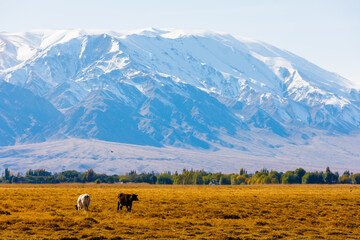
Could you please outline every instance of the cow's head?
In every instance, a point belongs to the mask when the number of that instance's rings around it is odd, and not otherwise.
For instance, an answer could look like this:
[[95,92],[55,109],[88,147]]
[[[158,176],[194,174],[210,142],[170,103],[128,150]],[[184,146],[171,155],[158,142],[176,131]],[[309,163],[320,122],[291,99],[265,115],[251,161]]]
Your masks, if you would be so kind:
[[138,197],[137,196],[139,195],[133,194],[132,194],[130,199],[133,201],[139,201]]

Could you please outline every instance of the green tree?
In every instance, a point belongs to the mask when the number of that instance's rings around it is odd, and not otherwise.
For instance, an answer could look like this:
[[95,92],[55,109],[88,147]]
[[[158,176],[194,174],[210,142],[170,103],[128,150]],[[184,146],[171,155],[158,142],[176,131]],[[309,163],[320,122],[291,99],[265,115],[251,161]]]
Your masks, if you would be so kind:
[[342,184],[350,184],[351,183],[351,179],[348,175],[344,175],[339,178],[339,182]]
[[323,177],[324,177],[324,182],[328,184],[334,184],[338,182],[338,176],[335,176],[337,175],[331,172],[329,167],[327,167]]
[[152,184],[155,184],[157,180],[157,176],[156,178],[155,174],[150,173],[148,174],[142,174],[138,175],[137,183],[138,182],[144,182]]
[[11,183],[18,183],[18,178],[14,176],[11,180]]
[[7,168],[5,168],[5,180],[10,180],[10,176],[12,175],[9,169]]
[[355,173],[357,174],[353,174],[352,177],[352,182],[355,184],[360,184],[360,173]]
[[271,178],[267,178],[269,175],[269,171],[267,169],[263,169],[259,172],[256,172],[252,177],[251,182],[254,184],[260,184],[271,183]]
[[300,182],[301,184],[301,180],[304,175],[305,175],[306,171],[302,168],[299,168],[294,171],[294,173],[300,178]]
[[159,175],[157,179],[157,184],[173,184],[173,181],[172,176],[168,173],[163,173]]
[[324,183],[323,174],[318,172],[306,172],[302,179],[302,183],[307,184],[322,184]]
[[176,185],[183,184],[183,181],[182,176],[180,173],[179,175],[175,175],[174,177],[173,184],[178,184]]
[[192,170],[189,171],[185,169],[183,169],[182,178],[183,184],[195,184],[194,181],[194,171]]
[[281,174],[276,171],[274,171],[272,170],[269,174],[270,180],[271,178],[271,183],[277,184],[281,182]]
[[197,185],[203,184],[204,182],[202,176],[202,172],[196,172],[195,174],[194,172],[193,179],[193,183]]
[[74,170],[69,170],[61,172],[58,176],[62,175],[61,176],[61,177],[58,178],[61,179],[61,182],[79,182],[81,178],[80,175],[82,175],[78,172]]
[[245,169],[241,168],[239,172],[240,175],[247,175],[247,171]]
[[90,182],[94,181],[95,175],[95,173],[92,168],[88,170],[84,175],[84,181],[86,182]]
[[237,178],[238,176],[242,176],[240,175],[234,174],[232,175],[231,176],[231,185],[239,185],[240,183]]
[[288,171],[282,175],[281,183],[282,182],[284,184],[300,184],[301,182],[301,178],[294,172],[292,171]]
[[203,183],[203,184],[208,185],[210,182],[210,174],[207,175],[203,176],[202,175]]
[[340,177],[339,178],[339,183],[344,184],[349,184],[351,183],[351,179],[350,172],[348,171],[344,171],[343,175]]
[[222,175],[220,178],[219,184],[222,185],[230,185],[231,183],[231,175]]
[[120,176],[119,178],[119,182],[122,183],[127,183],[131,181],[129,176]]
[[223,174],[220,172],[216,173],[210,174],[210,182],[214,181],[219,182],[220,182],[220,178],[221,178]]
[[240,175],[236,177],[238,183],[242,185],[244,184],[248,184],[247,183],[248,178],[250,181],[251,179],[245,176],[248,174],[244,175]]

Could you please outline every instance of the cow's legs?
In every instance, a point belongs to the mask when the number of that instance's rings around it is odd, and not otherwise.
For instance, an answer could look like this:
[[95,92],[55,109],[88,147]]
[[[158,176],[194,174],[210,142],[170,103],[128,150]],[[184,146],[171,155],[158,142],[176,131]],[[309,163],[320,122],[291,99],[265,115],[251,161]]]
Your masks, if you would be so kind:
[[126,205],[126,210],[127,208],[128,212],[131,212],[131,205],[133,204],[129,203],[131,204]]
[[120,202],[118,202],[117,209],[118,213],[119,212],[120,204]]

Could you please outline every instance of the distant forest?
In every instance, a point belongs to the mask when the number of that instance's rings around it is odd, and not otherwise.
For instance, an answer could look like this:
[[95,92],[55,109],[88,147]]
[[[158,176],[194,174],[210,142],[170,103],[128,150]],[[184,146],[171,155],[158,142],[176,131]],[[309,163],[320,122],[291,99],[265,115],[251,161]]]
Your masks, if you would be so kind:
[[262,184],[360,184],[360,173],[351,173],[347,170],[340,176],[338,172],[332,172],[328,166],[324,172],[307,172],[303,169],[299,168],[294,171],[280,172],[271,170],[263,169],[254,173],[249,173],[244,169],[240,169],[239,173],[233,174],[213,173],[202,170],[190,170],[184,169],[181,173],[177,172],[154,173],[142,173],[138,174],[135,170],[123,175],[115,175],[97,174],[91,169],[84,173],[81,173],[74,170],[70,170],[52,174],[44,169],[28,170],[24,177],[20,173],[14,174],[7,168],[5,170],[0,179],[0,183],[34,183],[38,184],[71,183],[89,183],[93,182],[98,183],[130,183],[169,184],[200,185],[239,185]]

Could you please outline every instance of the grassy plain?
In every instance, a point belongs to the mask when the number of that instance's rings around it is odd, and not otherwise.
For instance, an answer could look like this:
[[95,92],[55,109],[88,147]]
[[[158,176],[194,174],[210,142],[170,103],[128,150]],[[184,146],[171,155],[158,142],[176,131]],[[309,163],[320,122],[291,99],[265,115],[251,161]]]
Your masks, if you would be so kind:
[[[309,185],[287,186],[282,185],[232,186],[179,186],[99,184],[19,185],[4,185],[0,186],[0,239],[157,239],[321,239],[360,239],[360,188],[353,185]],[[140,202],[134,202],[132,212],[127,212],[123,209],[120,213],[116,212],[117,194],[121,192],[138,194]],[[83,193],[91,194],[90,212],[75,211],[76,198]]]

